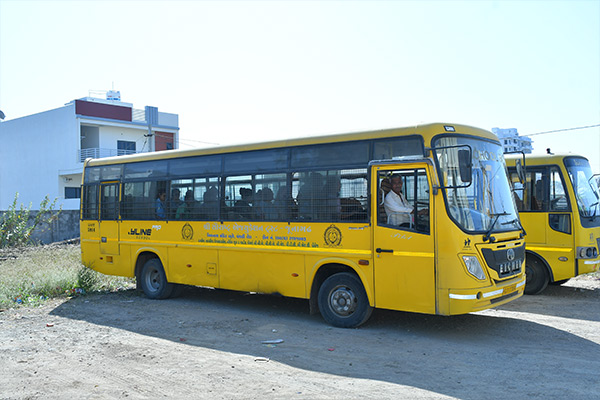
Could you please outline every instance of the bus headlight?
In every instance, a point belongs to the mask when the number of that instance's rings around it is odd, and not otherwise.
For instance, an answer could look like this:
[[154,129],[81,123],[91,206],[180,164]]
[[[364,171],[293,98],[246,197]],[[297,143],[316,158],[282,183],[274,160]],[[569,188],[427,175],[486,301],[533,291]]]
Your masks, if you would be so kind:
[[577,254],[578,258],[583,259],[597,258],[598,253],[597,249],[594,247],[578,247],[577,250]]
[[483,281],[486,277],[482,267],[477,257],[473,256],[462,256],[464,262],[467,268],[468,272],[478,279]]

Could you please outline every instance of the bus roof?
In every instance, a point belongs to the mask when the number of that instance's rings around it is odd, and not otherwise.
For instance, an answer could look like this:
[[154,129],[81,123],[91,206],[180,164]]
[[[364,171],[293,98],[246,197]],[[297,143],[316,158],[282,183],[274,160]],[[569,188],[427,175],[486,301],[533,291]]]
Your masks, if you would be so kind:
[[[434,136],[445,133],[464,133],[498,141],[497,136],[489,131],[467,125],[444,123],[432,123],[415,126],[358,132],[308,137],[258,143],[254,143],[183,150],[179,149],[102,158],[86,160],[85,166],[96,166],[134,162],[204,155],[218,154],[274,148],[328,143],[343,142],[399,136],[422,135],[427,143]],[[451,126],[455,132],[446,130]]]
[[[556,154],[525,154],[525,165],[527,166],[534,165],[561,164],[565,158],[573,157],[582,158],[587,160],[587,158],[583,156],[575,154],[566,153],[562,153]],[[510,155],[505,155],[506,163],[509,167],[515,165],[515,161],[518,159],[522,159],[522,154],[508,154]]]

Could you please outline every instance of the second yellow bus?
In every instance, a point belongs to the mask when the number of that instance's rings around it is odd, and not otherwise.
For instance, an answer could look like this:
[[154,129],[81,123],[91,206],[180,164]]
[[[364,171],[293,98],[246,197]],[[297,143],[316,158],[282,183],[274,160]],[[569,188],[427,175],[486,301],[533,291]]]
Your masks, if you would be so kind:
[[573,155],[545,154],[546,155],[507,156],[507,162],[519,212],[526,234],[526,294],[537,294],[544,290],[549,283],[561,284],[576,276],[597,271],[600,261],[598,250],[600,246],[600,195],[589,162],[585,157]]

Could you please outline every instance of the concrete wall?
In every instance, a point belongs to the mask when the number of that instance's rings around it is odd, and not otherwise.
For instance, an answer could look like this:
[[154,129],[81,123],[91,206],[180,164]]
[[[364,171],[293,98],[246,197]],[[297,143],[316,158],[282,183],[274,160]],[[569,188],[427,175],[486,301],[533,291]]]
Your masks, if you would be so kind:
[[168,113],[162,112],[158,112],[158,125],[162,126],[177,127],[179,126],[178,115],[179,114]]
[[[32,234],[32,239],[43,244],[53,243],[75,238],[79,238],[80,234],[79,229],[79,210],[64,210],[59,214],[58,218],[49,224],[40,224]],[[30,225],[36,215],[39,211],[31,210],[29,218]],[[0,211],[0,219],[5,212]]]
[[144,144],[148,138],[143,136],[148,133],[146,128],[128,128],[116,126],[102,126],[99,130],[99,147],[109,149],[117,149],[117,143],[119,140],[136,142],[136,152],[140,152],[142,151],[147,152],[149,148],[149,143]]

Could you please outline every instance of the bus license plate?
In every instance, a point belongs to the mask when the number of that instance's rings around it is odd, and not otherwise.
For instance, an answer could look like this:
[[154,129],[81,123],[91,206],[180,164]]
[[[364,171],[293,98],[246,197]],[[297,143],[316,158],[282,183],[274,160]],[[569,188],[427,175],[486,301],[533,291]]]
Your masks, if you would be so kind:
[[514,284],[509,286],[508,286],[504,288],[503,293],[504,294],[508,294],[513,292],[516,291],[516,284]]

